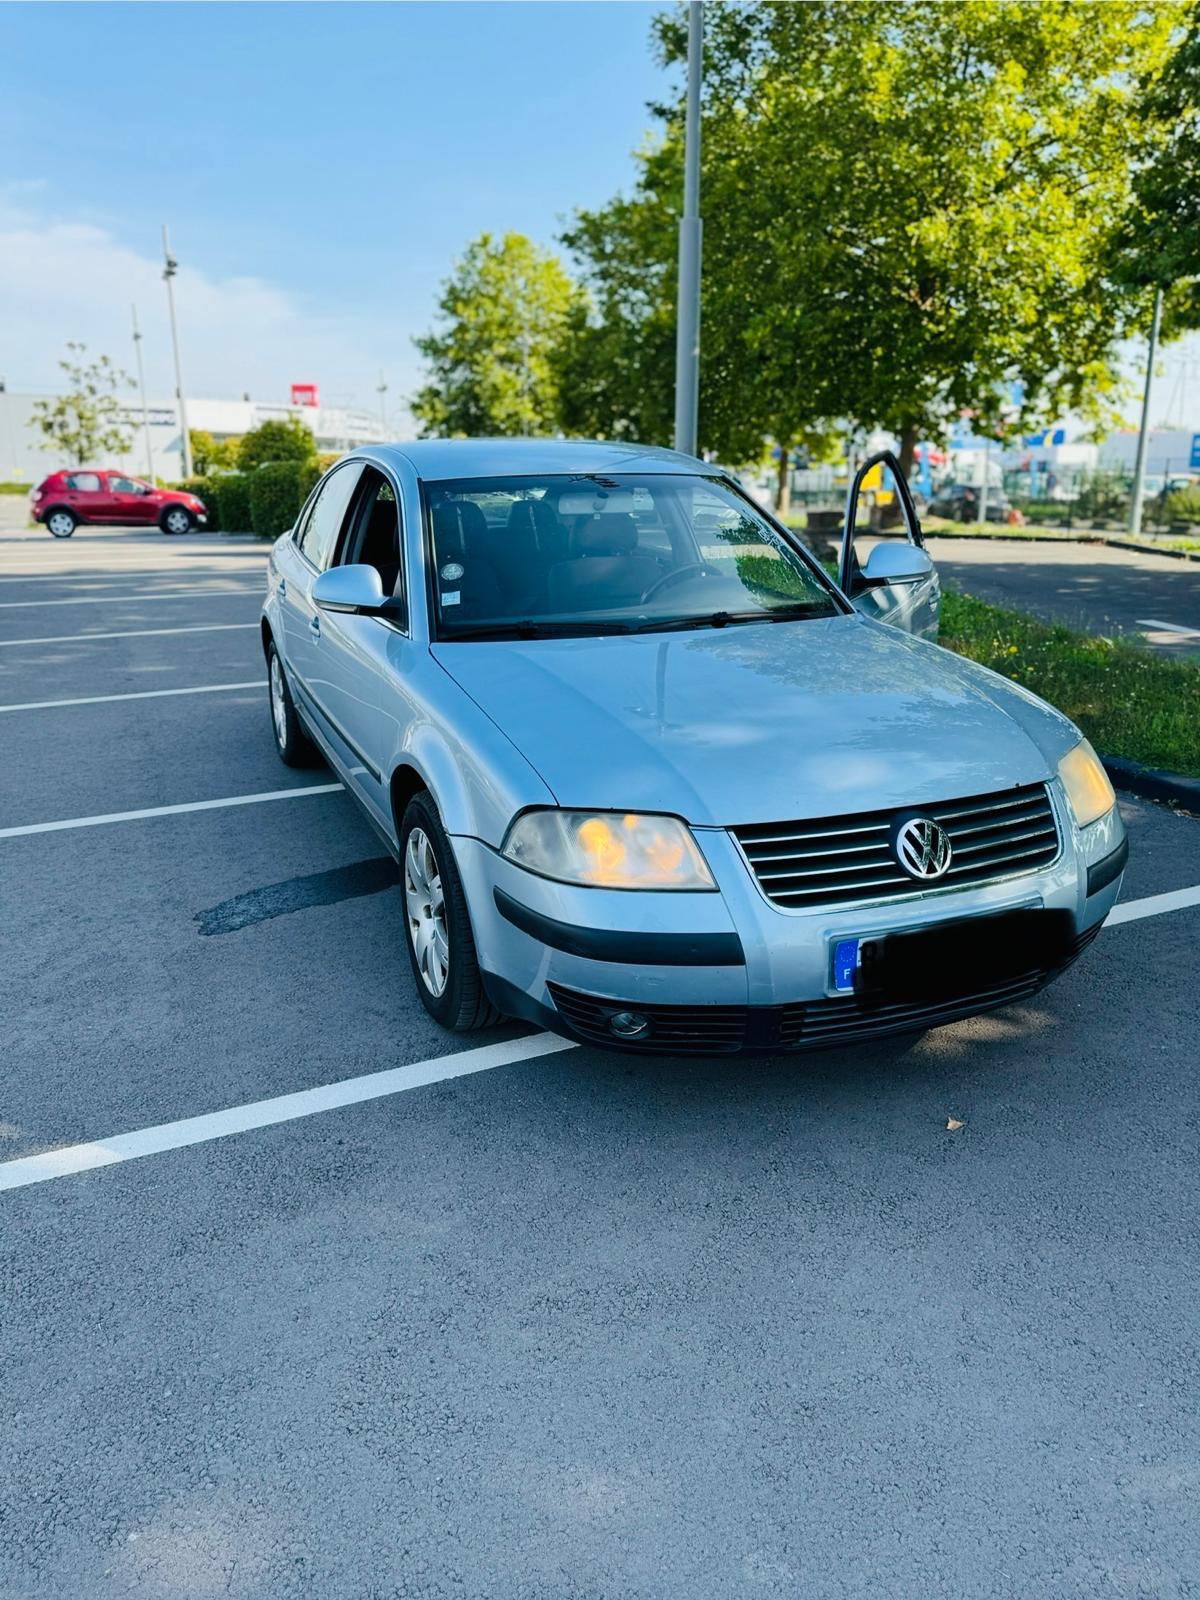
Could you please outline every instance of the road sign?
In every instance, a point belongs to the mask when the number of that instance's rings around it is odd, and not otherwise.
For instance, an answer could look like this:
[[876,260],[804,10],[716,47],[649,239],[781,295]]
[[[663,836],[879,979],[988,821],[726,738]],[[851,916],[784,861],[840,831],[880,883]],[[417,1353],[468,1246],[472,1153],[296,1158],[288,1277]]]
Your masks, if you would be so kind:
[[1194,470],[1200,470],[1200,434],[1193,434],[1191,444],[1189,467]]

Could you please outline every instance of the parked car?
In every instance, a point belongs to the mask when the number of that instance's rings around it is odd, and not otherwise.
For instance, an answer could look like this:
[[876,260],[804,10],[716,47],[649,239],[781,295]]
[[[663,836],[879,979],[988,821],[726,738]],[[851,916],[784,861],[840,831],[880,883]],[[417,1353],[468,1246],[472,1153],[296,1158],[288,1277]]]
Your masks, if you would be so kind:
[[790,1051],[926,1027],[1031,996],[1071,963],[1098,931],[1117,894],[1127,853],[1124,830],[1105,771],[1077,727],[1025,689],[935,645],[939,588],[910,499],[903,490],[904,538],[878,542],[861,567],[850,538],[843,541],[839,584],[721,469],[670,451],[581,442],[483,440],[363,448],[330,469],[271,554],[261,623],[274,741],[288,766],[325,757],[400,864],[404,941],[421,1002],[447,1028],[475,1028],[508,1013],[584,1041],[646,1052]]
[[69,538],[79,524],[136,525],[156,524],[167,534],[182,534],[207,523],[207,508],[197,496],[177,490],[156,488],[146,482],[115,471],[99,469],[77,469],[52,473],[31,493],[32,516],[56,538]]
[[[952,484],[938,489],[928,505],[929,515],[965,522],[979,522],[982,491],[980,486]],[[991,485],[988,490],[986,516],[988,522],[1006,522],[1012,507],[1010,501],[1002,489]]]

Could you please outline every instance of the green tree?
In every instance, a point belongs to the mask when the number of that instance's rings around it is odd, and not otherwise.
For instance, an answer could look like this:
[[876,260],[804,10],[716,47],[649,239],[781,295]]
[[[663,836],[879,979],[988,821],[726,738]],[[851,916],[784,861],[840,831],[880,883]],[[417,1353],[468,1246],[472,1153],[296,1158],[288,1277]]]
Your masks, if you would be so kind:
[[67,354],[58,364],[71,386],[68,392],[51,400],[36,400],[30,422],[42,432],[42,448],[67,455],[74,466],[97,461],[107,454],[123,454],[130,446],[132,431],[124,420],[118,389],[132,386],[132,379],[103,354],[93,361],[86,360],[86,344],[68,341]]
[[522,234],[508,233],[498,240],[487,232],[471,243],[446,283],[439,301],[441,327],[414,341],[428,366],[428,380],[410,404],[423,436],[530,435],[558,429],[560,366],[555,356],[569,322],[578,315],[579,292],[554,254],[540,250]]
[[[1096,6],[1061,5],[1055,0],[971,0],[922,8],[888,0],[868,6],[813,0],[806,5],[707,6],[702,204],[705,219],[700,417],[701,444],[727,460],[748,459],[770,437],[787,449],[835,421],[897,433],[906,470],[920,436],[940,437],[965,410],[984,434],[1028,426],[1069,410],[1100,418],[1119,390],[1114,350],[1135,309],[1127,288],[1107,271],[1114,220],[1125,212],[1138,133],[1139,84],[1156,77],[1182,11],[1172,0],[1150,8],[1131,0]],[[603,431],[605,404],[618,422],[638,370],[640,328],[654,341],[673,323],[675,225],[682,186],[682,107],[666,108],[663,141],[643,156],[635,195],[578,217],[567,235],[603,327],[613,293],[627,313],[604,353],[614,374],[606,387],[582,364],[576,382],[597,399],[596,431]],[[685,51],[684,17],[677,11],[657,24],[664,58],[679,62]],[[670,366],[642,407],[665,425]],[[637,251],[655,239],[658,254],[639,270]]]
[[1136,286],[1158,286],[1168,291],[1165,301],[1164,333],[1168,337],[1200,322],[1200,185],[1200,3],[1192,6],[1182,38],[1159,77],[1144,84],[1142,158],[1132,180],[1132,202],[1116,241],[1117,272],[1127,281]]
[[250,470],[269,462],[291,461],[306,462],[316,459],[317,452],[316,443],[312,432],[297,416],[290,415],[284,420],[267,420],[243,436],[238,446],[237,466],[244,470]]
[[190,429],[189,433],[194,469],[198,475],[204,476],[213,471],[235,469],[239,464],[241,438],[235,437],[218,440],[208,430]]

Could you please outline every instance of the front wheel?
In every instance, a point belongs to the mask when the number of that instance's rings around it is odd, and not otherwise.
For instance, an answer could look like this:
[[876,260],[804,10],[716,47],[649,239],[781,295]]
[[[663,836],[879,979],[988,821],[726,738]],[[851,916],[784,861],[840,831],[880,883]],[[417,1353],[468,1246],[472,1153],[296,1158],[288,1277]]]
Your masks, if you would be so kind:
[[54,538],[70,538],[77,526],[77,520],[71,512],[66,510],[55,510],[46,518],[46,527]]
[[182,535],[190,531],[194,520],[191,512],[185,506],[167,506],[160,519],[160,526],[164,532],[170,535]]
[[300,723],[277,650],[273,642],[268,647],[268,683],[273,732],[281,760],[290,767],[307,767],[315,765],[319,759],[319,751],[304,731]]
[[429,1014],[444,1027],[462,1032],[491,1025],[501,1018],[484,993],[463,887],[444,831],[431,798],[424,793],[416,795],[406,808],[400,830],[401,871],[406,945],[418,993]]

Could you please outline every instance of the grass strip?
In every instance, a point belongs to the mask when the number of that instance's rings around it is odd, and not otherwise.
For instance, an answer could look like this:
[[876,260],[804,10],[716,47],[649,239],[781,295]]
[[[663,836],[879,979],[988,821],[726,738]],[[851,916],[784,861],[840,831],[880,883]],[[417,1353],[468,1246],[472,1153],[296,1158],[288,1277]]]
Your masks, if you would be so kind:
[[1200,777],[1200,664],[1154,654],[1134,638],[1111,639],[1081,633],[1059,624],[1048,624],[1018,612],[992,606],[969,595],[945,589],[942,600],[939,643],[1019,683],[1051,703],[1077,723],[1099,752],[1192,777]]

